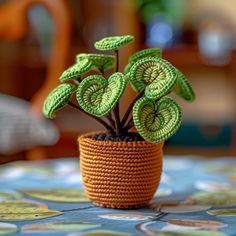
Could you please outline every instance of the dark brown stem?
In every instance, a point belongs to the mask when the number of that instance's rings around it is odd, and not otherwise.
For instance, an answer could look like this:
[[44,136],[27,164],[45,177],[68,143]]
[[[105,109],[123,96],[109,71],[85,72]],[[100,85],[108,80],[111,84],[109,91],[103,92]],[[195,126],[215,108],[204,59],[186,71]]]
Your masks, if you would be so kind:
[[115,50],[116,58],[116,67],[115,72],[118,72],[119,70],[119,50]]
[[134,126],[133,117],[131,117],[129,121],[125,127],[123,129],[127,131],[133,127]]
[[[119,101],[118,101],[114,109],[115,124],[116,132],[117,136],[120,133],[121,129],[120,115],[119,106]],[[115,50],[116,58],[116,67],[115,71],[118,72],[119,70],[119,51],[117,50]]]
[[112,117],[111,113],[110,112],[106,117],[108,120],[112,128],[115,130],[115,123]]
[[102,68],[99,70],[103,77],[105,77],[104,69]]
[[115,122],[115,126],[116,134],[118,135],[120,132],[120,125],[119,110],[119,103],[117,103],[116,107],[114,109],[113,114],[114,112]]
[[92,115],[83,110],[83,109],[70,101],[69,100],[68,105],[71,106],[73,108],[78,110],[82,112],[88,116],[94,119],[105,127],[108,131],[112,132],[113,130],[111,126],[110,126],[104,121],[100,118]]
[[144,90],[140,91],[129,106],[121,122],[121,126],[122,128],[125,124],[131,112],[136,101],[143,96],[144,92]]

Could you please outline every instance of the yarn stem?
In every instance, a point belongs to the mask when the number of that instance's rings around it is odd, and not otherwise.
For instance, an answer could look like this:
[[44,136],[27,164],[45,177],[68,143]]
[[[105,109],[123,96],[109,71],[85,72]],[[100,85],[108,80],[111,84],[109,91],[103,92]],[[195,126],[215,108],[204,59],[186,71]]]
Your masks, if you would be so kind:
[[110,132],[114,131],[113,130],[112,127],[108,125],[105,121],[98,117],[94,116],[89,113],[88,113],[85,111],[79,106],[75,104],[70,101],[69,100],[68,105],[71,106],[73,108],[78,110],[90,117],[94,119],[101,124]]
[[[121,128],[120,116],[119,101],[118,101],[113,111],[113,112],[115,119],[115,123],[116,135],[120,134]],[[119,70],[119,50],[115,50],[116,58],[116,66],[115,71],[118,72]]]
[[140,91],[131,103],[128,108],[121,122],[121,126],[122,128],[125,124],[131,112],[136,101],[143,96],[144,92],[144,90],[143,90],[141,91]]

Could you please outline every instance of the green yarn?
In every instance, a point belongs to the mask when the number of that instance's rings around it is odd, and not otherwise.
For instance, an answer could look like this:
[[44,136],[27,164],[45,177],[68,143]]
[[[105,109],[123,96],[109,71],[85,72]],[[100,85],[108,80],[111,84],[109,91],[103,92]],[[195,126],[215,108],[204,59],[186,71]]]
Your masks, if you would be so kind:
[[169,64],[166,60],[159,58],[153,58],[147,57],[149,58],[144,58],[137,61],[131,68],[129,74],[130,81],[135,89],[138,91],[145,89],[145,97],[152,99],[157,99],[165,95],[170,92],[176,81],[177,76],[173,68]]
[[180,70],[173,66],[170,62],[166,61],[167,64],[171,67],[177,78],[175,84],[172,89],[176,94],[188,102],[192,102],[195,100],[196,96],[194,91],[192,87],[186,77]]
[[[179,105],[172,99],[166,96],[172,91],[190,103],[195,99],[195,94],[190,84],[184,75],[170,63],[162,58],[161,49],[157,48],[151,48],[142,50],[135,53],[129,57],[129,61],[124,70],[125,74],[119,72],[113,73],[108,79],[106,71],[112,69],[118,72],[119,68],[119,55],[118,50],[124,45],[133,41],[134,37],[131,35],[106,37],[94,43],[96,49],[101,50],[111,50],[115,51],[116,56],[104,54],[84,53],[76,55],[76,63],[62,73],[59,80],[63,83],[57,87],[49,94],[44,103],[43,108],[43,114],[49,118],[54,118],[55,112],[67,104],[77,109],[98,121],[110,132],[119,135],[123,135],[135,125],[139,134],[147,141],[155,143],[159,143],[173,135],[177,130],[181,122],[182,114]],[[127,106],[128,108],[121,120],[119,112],[118,103],[125,89],[128,80],[130,80],[131,87],[138,93],[135,99]],[[75,91],[78,104],[71,103],[70,98]],[[133,108],[133,118],[129,118]],[[97,117],[107,116],[107,120]],[[72,84],[65,83],[73,79]],[[113,110],[114,114],[110,116]]]
[[60,79],[61,82],[69,81],[70,80],[74,80],[78,79],[81,75],[90,70],[92,66],[92,62],[87,59],[86,59],[79,61],[73,65],[63,72],[59,79]]
[[131,68],[133,64],[128,63],[124,68],[124,73],[127,74],[129,73],[130,69]]
[[103,70],[107,70],[111,69],[115,67],[115,60],[116,60],[114,56],[105,54],[88,54],[82,53],[84,54],[79,54],[76,56],[77,60],[77,64],[78,63],[82,60],[87,59],[93,63],[91,64],[99,69]]
[[181,122],[182,114],[181,110],[178,104],[174,100],[169,97],[165,97],[157,101],[148,99],[144,96],[138,100],[135,104],[133,108],[133,118],[135,126],[140,135],[147,141],[157,143],[164,141],[175,133],[179,127]]
[[141,59],[141,58],[152,57],[161,57],[161,49],[159,48],[149,48],[147,49],[146,49],[139,51],[135,53],[129,57],[129,63],[134,63]]
[[188,102],[193,102],[195,100],[196,96],[193,89],[183,73],[176,68],[177,78],[176,85],[174,87],[174,92]]
[[78,87],[76,97],[82,109],[91,114],[98,117],[106,115],[112,111],[116,104],[119,100],[123,93],[126,85],[126,80],[124,74],[117,72],[119,73],[115,73],[106,80],[103,76],[97,75],[93,75],[89,76],[82,81]]
[[56,87],[47,97],[44,102],[43,107],[43,112],[44,116],[51,119],[55,117],[55,112],[62,108],[63,107],[67,104],[73,92],[75,92],[76,89],[74,85],[67,83],[63,83]]
[[122,46],[125,44],[129,43],[133,41],[134,41],[134,37],[130,35],[124,35],[122,36],[118,36],[106,37],[100,40],[95,43],[95,48],[99,50],[117,50]]
[[139,51],[135,53],[131,56],[129,58],[129,63],[125,66],[124,71],[126,73],[128,73],[133,64],[142,58],[151,57],[161,57],[161,49],[159,48],[149,48],[147,49],[146,49]]

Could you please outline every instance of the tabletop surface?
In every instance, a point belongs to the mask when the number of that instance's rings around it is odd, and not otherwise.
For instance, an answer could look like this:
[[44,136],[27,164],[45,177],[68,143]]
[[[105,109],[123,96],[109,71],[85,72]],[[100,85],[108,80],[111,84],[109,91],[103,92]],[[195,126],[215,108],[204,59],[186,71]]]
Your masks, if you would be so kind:
[[148,207],[136,210],[123,210],[100,208],[93,205],[88,201],[83,191],[82,179],[79,173],[79,159],[68,158],[52,160],[27,162],[21,161],[0,166],[0,235],[57,235],[67,235],[71,236],[80,235],[156,235],[166,236],[181,235],[213,235],[236,235],[236,158],[227,158],[207,159],[190,156],[181,157],[177,156],[164,156],[164,167],[160,186]]

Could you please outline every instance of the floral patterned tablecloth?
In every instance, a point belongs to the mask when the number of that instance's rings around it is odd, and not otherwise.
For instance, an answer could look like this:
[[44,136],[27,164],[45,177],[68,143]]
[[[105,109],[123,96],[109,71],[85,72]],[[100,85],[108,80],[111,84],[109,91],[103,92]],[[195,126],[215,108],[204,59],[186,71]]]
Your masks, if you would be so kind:
[[0,166],[0,235],[62,235],[74,236],[79,235],[128,235],[159,235],[163,236],[182,235],[213,235],[236,235],[236,158],[228,158],[206,159],[199,157],[187,156],[183,157],[175,156],[165,156],[164,161],[164,167],[160,186],[149,206],[145,208],[136,210],[121,210],[100,208],[92,205],[87,199],[83,191],[82,181],[79,172],[79,163],[78,159],[69,158],[53,160],[26,162],[22,161]]

